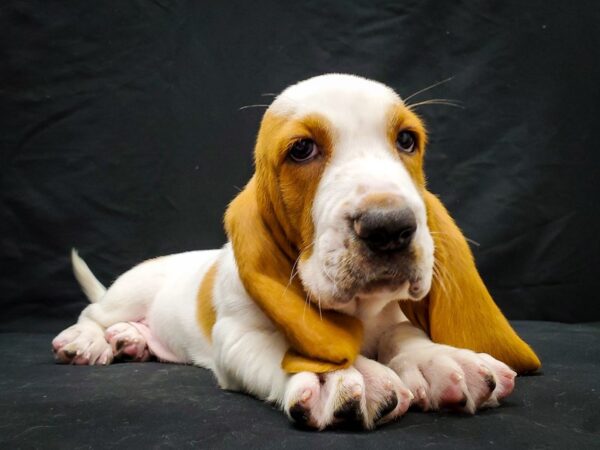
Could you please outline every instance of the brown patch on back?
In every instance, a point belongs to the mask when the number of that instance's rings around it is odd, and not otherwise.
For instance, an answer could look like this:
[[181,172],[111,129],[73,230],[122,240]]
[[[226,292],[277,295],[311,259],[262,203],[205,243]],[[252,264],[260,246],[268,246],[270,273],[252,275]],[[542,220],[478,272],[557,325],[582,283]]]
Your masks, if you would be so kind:
[[212,341],[212,329],[216,321],[216,314],[212,300],[214,288],[214,284],[217,272],[217,262],[214,262],[206,273],[200,285],[197,296],[197,320],[202,330],[209,341]]

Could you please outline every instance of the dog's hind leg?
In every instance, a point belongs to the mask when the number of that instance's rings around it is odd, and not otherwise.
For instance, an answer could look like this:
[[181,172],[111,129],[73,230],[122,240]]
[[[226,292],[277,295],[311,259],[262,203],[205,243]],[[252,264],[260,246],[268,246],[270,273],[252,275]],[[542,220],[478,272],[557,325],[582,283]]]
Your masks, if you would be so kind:
[[[92,303],[83,310],[76,324],[62,331],[51,343],[57,362],[76,364],[109,364],[115,356],[115,351],[106,338],[106,329],[121,322],[138,322],[144,319],[151,303],[162,285],[165,277],[163,257],[147,261],[135,267],[124,274],[107,290],[102,293],[102,287],[82,260],[74,252],[73,257],[73,266],[76,277],[81,284],[84,291]],[[138,358],[144,361],[144,348]]]
[[149,348],[146,338],[139,330],[137,326],[145,326],[143,323],[121,322],[106,328],[105,337],[111,347],[114,358],[124,361],[141,362],[147,361],[151,358],[152,354]]

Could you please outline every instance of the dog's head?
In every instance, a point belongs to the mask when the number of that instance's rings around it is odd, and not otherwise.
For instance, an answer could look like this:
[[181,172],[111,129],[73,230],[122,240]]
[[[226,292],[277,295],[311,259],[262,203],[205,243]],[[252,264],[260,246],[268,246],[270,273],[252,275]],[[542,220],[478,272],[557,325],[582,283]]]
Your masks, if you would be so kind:
[[[330,74],[313,78],[289,87],[278,96],[267,110],[262,121],[255,149],[256,174],[229,207],[224,221],[234,251],[241,280],[249,294],[286,335],[294,349],[309,360],[295,366],[299,370],[325,371],[349,365],[359,351],[362,338],[360,322],[331,310],[349,311],[347,304],[376,302],[380,304],[395,300],[421,300],[429,293],[434,312],[407,313],[412,321],[428,328],[429,322],[453,316],[451,310],[473,301],[475,314],[470,314],[468,308],[461,312],[464,323],[441,336],[441,341],[469,340],[473,322],[490,319],[500,326],[506,322],[493,303],[478,274],[466,241],[437,198],[426,191],[423,167],[426,133],[422,122],[393,90],[380,83],[349,75]],[[443,293],[454,302],[439,301],[443,279],[449,280]],[[317,367],[310,364],[312,360],[331,362]],[[432,280],[435,253],[437,280]],[[310,302],[324,308],[324,312],[308,306]],[[440,239],[437,228],[444,228],[444,239]]]
[[379,83],[350,75],[323,75],[291,86],[279,95],[264,114],[255,149],[255,175],[226,211],[225,224],[235,254],[240,276],[248,293],[280,328],[301,354],[343,365],[350,363],[360,347],[362,333],[360,322],[328,310],[343,310],[352,300],[370,302],[373,296],[384,297],[385,302],[401,299],[421,299],[430,287],[433,261],[433,246],[427,223],[423,199],[424,183],[422,164],[426,138],[423,124],[391,89]]
[[298,252],[297,270],[310,299],[324,308],[338,309],[357,297],[366,301],[374,295],[385,295],[391,298],[420,300],[428,291],[431,283],[433,259],[433,244],[427,225],[426,211],[422,195],[424,190],[423,159],[426,136],[422,122],[402,101],[394,91],[379,83],[354,76],[333,74],[316,77],[291,86],[277,97],[265,114],[259,134],[256,149],[257,182],[269,197],[267,204]]

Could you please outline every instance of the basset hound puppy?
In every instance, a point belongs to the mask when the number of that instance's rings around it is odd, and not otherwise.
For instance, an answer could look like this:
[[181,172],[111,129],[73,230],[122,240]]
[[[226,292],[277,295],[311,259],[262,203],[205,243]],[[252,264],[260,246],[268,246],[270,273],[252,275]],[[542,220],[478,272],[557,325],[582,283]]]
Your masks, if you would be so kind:
[[154,357],[162,361],[193,364],[212,370],[221,388],[242,391],[278,405],[293,421],[318,429],[349,421],[368,429],[402,416],[411,404],[424,410],[445,408],[472,413],[481,408],[494,407],[513,390],[516,373],[535,371],[541,363],[530,347],[518,337],[491,298],[476,269],[468,244],[440,201],[427,190],[422,166],[427,136],[422,121],[392,89],[380,83],[352,75],[328,74],[303,81],[284,90],[266,110],[256,141],[254,176],[226,210],[225,224],[229,242],[219,250],[197,251],[150,259],[125,273],[107,290],[74,251],[72,257],[75,274],[90,302],[74,325],[61,332],[52,342],[56,359],[61,363],[103,365],[119,358],[142,362]]

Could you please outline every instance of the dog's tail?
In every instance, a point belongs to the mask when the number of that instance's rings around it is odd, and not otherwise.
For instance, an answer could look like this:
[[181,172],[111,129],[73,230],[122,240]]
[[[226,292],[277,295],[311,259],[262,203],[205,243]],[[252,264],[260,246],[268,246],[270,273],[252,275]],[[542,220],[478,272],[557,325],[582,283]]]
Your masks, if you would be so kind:
[[86,263],[78,254],[77,250],[73,248],[71,251],[71,258],[73,273],[84,293],[91,303],[96,303],[103,297],[107,289],[94,275]]

